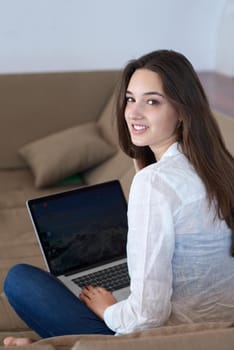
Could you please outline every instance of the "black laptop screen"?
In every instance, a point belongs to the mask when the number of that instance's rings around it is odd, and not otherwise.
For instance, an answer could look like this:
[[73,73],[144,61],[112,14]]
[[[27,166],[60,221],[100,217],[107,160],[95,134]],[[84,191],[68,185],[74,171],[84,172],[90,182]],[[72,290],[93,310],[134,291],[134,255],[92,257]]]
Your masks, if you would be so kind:
[[110,262],[120,258],[126,257],[127,223],[127,208],[126,201],[118,180],[92,186],[84,187],[79,189],[35,199],[28,201],[28,207],[43,251],[50,271],[56,275],[60,275],[77,271],[81,271],[89,267],[99,266],[106,262]]

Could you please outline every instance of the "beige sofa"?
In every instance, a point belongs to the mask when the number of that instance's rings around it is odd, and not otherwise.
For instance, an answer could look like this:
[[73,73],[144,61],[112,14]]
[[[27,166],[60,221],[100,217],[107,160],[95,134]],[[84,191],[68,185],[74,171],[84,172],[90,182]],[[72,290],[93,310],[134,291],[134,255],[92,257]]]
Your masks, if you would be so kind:
[[[92,71],[84,72],[0,75],[0,118],[1,124],[0,135],[0,342],[8,334],[31,335],[31,331],[17,316],[8,304],[3,292],[3,282],[9,268],[17,263],[28,263],[45,268],[41,254],[24,204],[27,199],[55,192],[67,190],[85,184],[92,184],[119,178],[127,199],[131,181],[134,174],[134,168],[131,160],[125,156],[119,148],[116,131],[114,108],[115,97],[114,90],[119,78],[119,71]],[[69,336],[40,341],[29,347],[58,348],[90,349],[115,348],[131,349],[135,346],[162,349],[168,349],[173,345],[177,349],[192,349],[199,348],[200,344],[206,344],[205,349],[219,344],[224,349],[230,349],[229,344],[234,343],[234,332],[229,323],[219,323],[215,324],[193,325],[174,327],[163,327],[159,329],[141,332],[129,336],[119,337]],[[215,112],[229,150],[234,154],[234,120]],[[72,173],[81,175],[82,184],[78,176],[71,178]]]

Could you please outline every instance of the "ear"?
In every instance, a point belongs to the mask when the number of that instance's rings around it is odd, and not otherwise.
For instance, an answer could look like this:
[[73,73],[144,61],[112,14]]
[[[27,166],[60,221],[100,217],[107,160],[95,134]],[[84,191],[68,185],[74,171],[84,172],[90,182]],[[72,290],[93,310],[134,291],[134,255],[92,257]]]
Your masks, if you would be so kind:
[[181,126],[182,122],[182,120],[180,119],[178,119],[176,127],[177,129]]

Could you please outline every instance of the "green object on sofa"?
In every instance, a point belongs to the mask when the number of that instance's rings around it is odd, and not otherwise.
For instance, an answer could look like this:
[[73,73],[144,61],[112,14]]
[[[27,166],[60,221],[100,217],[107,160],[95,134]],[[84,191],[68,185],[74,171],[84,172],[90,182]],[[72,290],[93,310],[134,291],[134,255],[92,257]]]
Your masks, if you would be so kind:
[[84,180],[81,174],[75,174],[57,182],[57,184],[58,186],[63,185],[72,185],[70,184],[78,185],[82,185],[84,184]]

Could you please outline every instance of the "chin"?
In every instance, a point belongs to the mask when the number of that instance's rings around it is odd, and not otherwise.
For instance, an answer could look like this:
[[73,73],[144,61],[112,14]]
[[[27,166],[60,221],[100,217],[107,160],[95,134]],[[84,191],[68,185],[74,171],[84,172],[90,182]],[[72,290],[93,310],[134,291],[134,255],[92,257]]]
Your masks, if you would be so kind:
[[143,147],[147,146],[147,145],[143,143],[137,142],[132,141],[133,145],[139,147]]
[[149,146],[148,143],[140,142],[133,142],[133,141],[131,142],[135,145],[134,146],[140,147],[144,147]]
[[131,139],[131,140],[133,144],[134,145],[138,147],[143,147],[148,146],[148,144],[144,142],[141,142],[138,140]]

